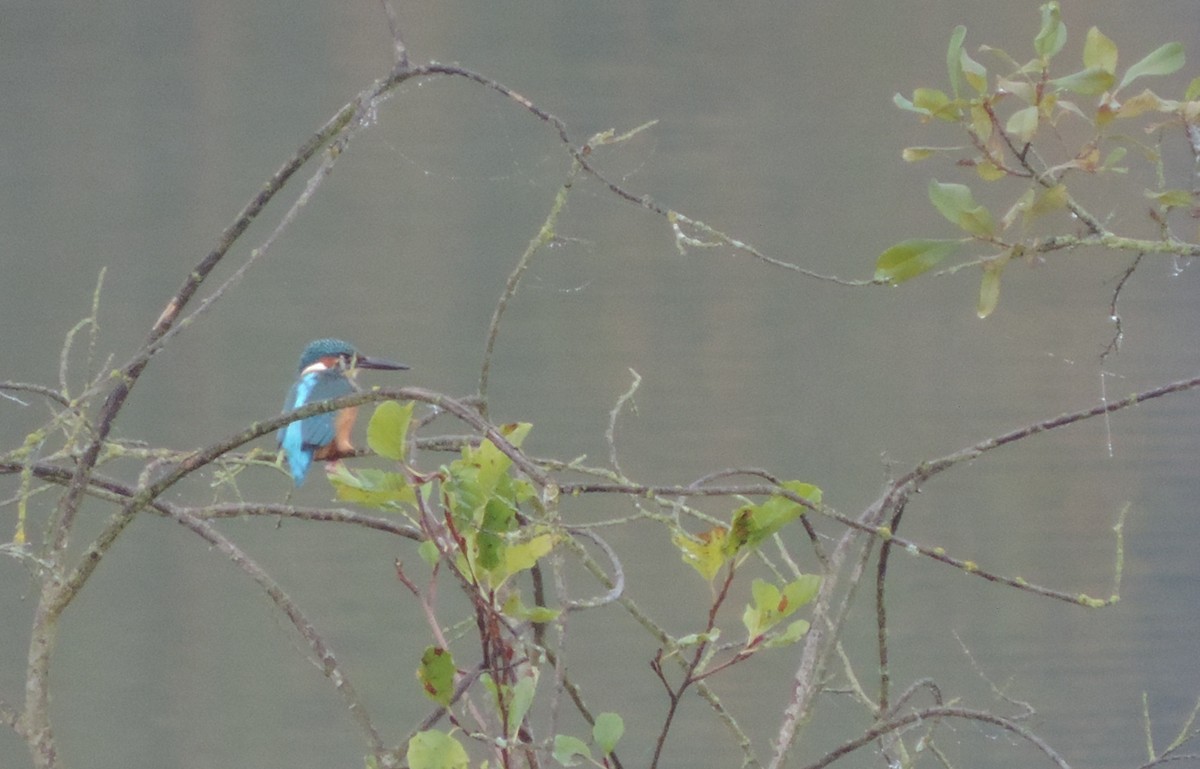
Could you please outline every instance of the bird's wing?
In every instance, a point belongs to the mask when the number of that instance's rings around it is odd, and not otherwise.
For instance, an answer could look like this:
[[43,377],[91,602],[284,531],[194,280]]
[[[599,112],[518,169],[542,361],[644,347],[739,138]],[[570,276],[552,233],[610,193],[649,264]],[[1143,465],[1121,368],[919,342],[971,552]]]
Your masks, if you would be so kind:
[[[297,383],[297,389],[307,389],[301,405],[328,400],[354,392],[353,384],[339,372],[320,372],[307,375]],[[302,444],[307,448],[314,448],[324,446],[332,442],[335,436],[335,426],[334,413],[325,413],[301,421]],[[305,388],[306,380],[312,376],[312,381]]]

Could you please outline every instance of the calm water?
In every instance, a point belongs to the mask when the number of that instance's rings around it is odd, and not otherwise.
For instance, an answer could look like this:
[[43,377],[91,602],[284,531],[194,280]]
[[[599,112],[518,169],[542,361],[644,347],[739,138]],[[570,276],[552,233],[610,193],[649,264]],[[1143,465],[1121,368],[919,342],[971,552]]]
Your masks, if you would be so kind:
[[[1121,311],[1128,332],[1120,355],[1101,365],[1097,356],[1112,334],[1107,301],[1126,260],[1097,253],[1007,272],[1000,310],[986,322],[974,318],[975,274],[884,290],[840,290],[715,250],[679,255],[664,223],[586,183],[578,186],[559,230],[567,242],[539,256],[508,316],[493,369],[492,406],[496,418],[533,420],[535,452],[603,461],[606,413],[639,372],[638,412],[620,422],[621,463],[633,478],[683,482],[719,467],[753,465],[820,484],[835,507],[853,514],[873,499],[890,473],[1031,421],[1196,373],[1197,267],[1148,262],[1127,288]],[[926,132],[890,106],[893,92],[943,83],[945,40],[956,23],[1024,59],[1038,21],[1035,2],[1022,11],[977,0],[853,8],[843,4],[444,2],[402,10],[413,59],[455,61],[501,80],[566,120],[575,139],[656,119],[659,125],[596,161],[624,184],[789,261],[845,277],[869,277],[876,254],[900,238],[948,232],[922,192],[930,176],[951,179],[954,168],[901,163],[902,146],[958,141]],[[159,3],[141,1],[73,7],[9,2],[0,29],[1,114],[0,201],[0,378],[54,383],[62,335],[87,312],[99,271],[106,267],[99,350],[121,364],[223,226],[302,140],[389,65],[389,39],[377,3]],[[924,561],[898,559],[891,589],[898,685],[929,675],[976,707],[999,707],[986,681],[1039,708],[1034,726],[1077,766],[1129,766],[1144,754],[1140,709],[1146,691],[1160,744],[1170,741],[1200,692],[1194,642],[1200,630],[1196,397],[1188,394],[1001,451],[929,486],[909,509],[906,534],[1002,572],[1101,597],[1111,592],[1114,517],[1129,504],[1122,603],[1091,613],[994,588]],[[219,306],[158,357],[130,400],[121,436],[182,448],[207,444],[277,410],[301,346],[313,336],[338,335],[414,367],[401,381],[459,394],[474,391],[488,321],[505,276],[541,222],[567,166],[553,133],[502,99],[459,82],[408,84],[387,102],[298,221]],[[143,519],[115,550],[66,619],[56,673],[55,719],[67,764],[94,768],[356,765],[362,748],[338,701],[263,597],[222,559],[172,523]],[[241,520],[220,526],[275,575],[327,634],[391,738],[422,716],[411,673],[426,639],[390,565],[417,557],[407,544],[312,526]],[[573,632],[578,654],[597,665],[592,700],[628,714],[627,765],[643,765],[663,702],[645,667],[655,648],[617,612],[580,619]],[[1197,10],[1183,0],[1143,5],[1106,0],[1068,8],[1073,63],[1086,27],[1096,23],[1121,46],[1123,66],[1172,38],[1199,64]],[[626,531],[637,598],[684,633],[707,590],[688,582],[660,530]],[[18,563],[0,560],[0,700],[19,701],[32,587]],[[791,674],[795,662],[781,653],[717,684],[734,708],[761,707],[765,739],[785,693],[759,687]],[[964,766],[1010,766],[1030,755],[996,734],[966,726],[942,744]],[[735,761],[704,710],[692,704],[673,739],[678,760]],[[833,702],[796,756],[814,758],[855,710]],[[1106,200],[1097,188],[1092,208],[1145,236],[1144,200]],[[9,447],[44,415],[0,400],[0,437]],[[284,477],[246,478],[248,498],[283,500]],[[279,204],[239,247],[236,264],[267,237],[285,209]],[[0,767],[28,766],[23,743],[0,731]],[[864,605],[846,645],[864,656],[874,634]],[[575,510],[581,518],[627,512],[621,500]],[[317,479],[296,500],[317,505],[329,495]],[[632,716],[635,702],[651,704],[645,724]],[[1180,91],[1195,66],[1170,81]]]

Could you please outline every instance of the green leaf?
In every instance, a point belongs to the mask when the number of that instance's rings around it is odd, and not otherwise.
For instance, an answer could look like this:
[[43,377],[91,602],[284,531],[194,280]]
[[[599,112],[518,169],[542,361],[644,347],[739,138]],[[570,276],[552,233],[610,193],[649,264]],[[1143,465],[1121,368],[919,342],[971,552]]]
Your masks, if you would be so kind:
[[963,44],[967,31],[965,26],[959,25],[952,32],[947,53],[947,62],[951,91],[954,97],[958,98],[961,94],[960,85],[964,73],[962,64]]
[[781,600],[780,590],[774,585],[761,579],[755,579],[752,584],[752,603],[747,605],[744,611],[742,620],[747,632],[748,640],[752,642],[768,630],[778,619],[775,609]]
[[957,102],[951,101],[950,97],[939,89],[925,88],[916,88],[911,101],[899,93],[894,95],[893,102],[900,108],[904,110],[914,112],[925,117],[935,117],[948,121],[954,121],[958,119],[959,109]]
[[1037,129],[1039,120],[1039,110],[1037,106],[1028,106],[1013,113],[1006,122],[1005,131],[1019,139],[1021,143],[1028,143]]
[[529,668],[529,674],[522,676],[512,688],[507,720],[509,725],[509,740],[514,739],[522,726],[526,716],[531,708],[536,691],[538,676],[537,668]]
[[1107,155],[1103,163],[1102,168],[1106,170],[1123,171],[1126,169],[1118,169],[1113,167],[1123,160],[1127,153],[1127,148],[1123,147],[1116,147]]
[[896,106],[903,110],[917,113],[926,116],[930,115],[929,111],[917,108],[910,100],[897,92],[893,97],[893,101]]
[[1195,77],[1190,83],[1187,89],[1186,88],[1184,99],[1187,101],[1195,101],[1200,100],[1200,77]]
[[902,150],[902,159],[906,162],[916,162],[927,159],[935,153],[939,151],[938,148],[930,147],[909,147]]
[[983,94],[987,89],[987,72],[986,68],[963,51],[960,56],[963,73],[966,80],[971,87],[976,91]]
[[500,478],[506,474],[512,463],[511,459],[489,440],[484,439],[477,448],[469,450],[468,464],[476,471],[474,480],[478,485],[478,490],[483,496],[488,497],[492,496],[500,483]]
[[965,185],[953,183],[942,183],[932,179],[929,189],[930,200],[941,214],[950,221],[974,236],[988,237],[994,233],[994,224],[987,209],[975,202],[970,188]]
[[1001,220],[1004,227],[1011,226],[1019,214],[1023,217],[1023,223],[1027,225],[1039,217],[1065,208],[1070,199],[1065,184],[1060,183],[1048,189],[1038,187],[1027,189],[1018,199]]
[[611,754],[622,736],[624,731],[623,719],[617,713],[605,712],[598,715],[592,729],[593,740],[604,756]]
[[385,401],[377,406],[368,425],[367,439],[369,447],[382,457],[397,461],[404,461],[408,429],[411,421],[414,405],[411,401],[403,405],[393,401]]
[[807,633],[810,628],[810,624],[807,620],[799,619],[789,623],[784,633],[770,639],[765,645],[768,648],[775,648],[792,645],[798,641]]
[[957,119],[957,110],[950,108],[952,103],[949,96],[940,90],[929,88],[918,88],[914,90],[913,105],[924,114],[928,114],[941,119],[951,121]]
[[445,707],[449,705],[454,691],[454,677],[456,670],[452,655],[449,651],[440,647],[430,646],[425,649],[417,673],[425,695],[436,703]]
[[518,591],[514,590],[508,596],[503,604],[502,611],[507,616],[519,620],[527,620],[534,623],[545,623],[552,622],[560,616],[561,610],[538,606],[529,607],[525,605]]
[[518,423],[506,423],[499,426],[499,431],[504,438],[515,447],[519,448],[532,429],[532,424],[520,422]]
[[784,602],[780,609],[784,616],[789,615],[801,607],[809,603],[816,597],[821,585],[821,576],[813,574],[804,574],[785,586],[783,593]]
[[1171,42],[1163,45],[1130,67],[1126,72],[1117,88],[1119,90],[1138,77],[1150,75],[1166,75],[1176,72],[1184,66],[1185,62],[1184,48],[1179,42]]
[[1089,29],[1086,36],[1083,54],[1083,61],[1085,68],[1098,68],[1111,74],[1115,74],[1118,57],[1117,45],[1094,26]]
[[754,548],[765,539],[781,529],[786,524],[800,517],[806,511],[803,506],[785,497],[775,496],[758,505],[746,505],[740,508],[734,513],[730,531],[729,541],[726,547],[727,554],[732,554],[743,548]]
[[969,124],[970,130],[977,138],[981,142],[986,144],[992,136],[993,130],[993,124],[989,111],[977,104],[971,107]]
[[326,473],[338,499],[384,510],[395,510],[407,504],[415,504],[416,493],[405,476],[399,473],[368,468],[351,473],[342,463],[337,463]]
[[1059,183],[1038,195],[1026,212],[1026,222],[1031,221],[1046,214],[1063,209],[1067,206],[1069,196],[1065,184]]
[[[747,606],[743,614],[743,623],[747,630],[749,642],[753,642],[784,619],[812,600],[820,589],[821,579],[816,575],[801,575],[798,579],[788,584],[781,590],[773,584],[760,579],[755,579],[752,584],[752,603]],[[802,630],[807,633],[807,622]]]
[[434,541],[426,539],[418,546],[418,553],[421,558],[428,566],[433,567],[439,562],[441,555]]
[[1055,0],[1041,6],[1042,20],[1041,28],[1034,42],[1034,48],[1039,57],[1044,60],[1050,59],[1060,51],[1065,43],[1067,35],[1065,24],[1061,20],[1059,3]]
[[[442,485],[442,490],[451,512],[457,523],[466,528],[478,526],[484,515],[486,506],[491,500],[501,500],[514,509],[535,494],[531,482],[510,473],[513,461],[491,441],[485,439],[477,447],[465,446],[461,457],[444,468],[446,478]],[[521,441],[530,430],[527,424],[504,425],[499,429],[510,440]]]
[[977,316],[982,319],[987,318],[993,312],[997,305],[999,296],[1001,269],[990,269],[984,268],[977,308]]
[[933,268],[961,247],[961,240],[938,240],[914,239],[904,241],[887,249],[878,257],[874,275],[875,280],[898,284],[916,277]]
[[468,769],[469,757],[461,743],[451,735],[437,730],[427,730],[416,734],[409,742],[406,753],[407,764],[412,769]]
[[812,484],[798,481],[784,481],[780,485],[788,491],[806,500],[815,506],[819,506],[822,502],[823,494],[822,490],[818,487]]
[[1056,88],[1068,90],[1084,95],[1098,95],[1110,89],[1115,81],[1115,76],[1109,71],[1101,67],[1093,66],[1065,76],[1051,80],[1050,84]]
[[515,520],[515,510],[500,498],[492,498],[485,504],[483,516],[475,537],[476,552],[476,565],[487,571],[493,571],[503,563],[505,545],[504,534],[510,530]]
[[509,545],[505,550],[505,568],[504,579],[521,571],[531,569],[537,562],[541,558],[550,552],[558,541],[558,536],[549,533],[536,536],[528,540]]
[[554,741],[553,756],[556,762],[565,767],[576,766],[581,762],[581,758],[591,761],[591,753],[586,743],[574,736],[560,734],[555,736]]
[[1180,189],[1170,189],[1172,190],[1156,191],[1146,190],[1144,194],[1148,198],[1152,199],[1164,208],[1186,208],[1192,206],[1193,198],[1191,191]]
[[1008,175],[1006,171],[998,166],[990,160],[986,158],[981,158],[975,162],[975,168],[976,172],[980,178],[986,181],[995,181],[1004,178]]
[[1014,96],[1027,104],[1032,104],[1038,99],[1037,86],[1023,78],[1009,78],[999,77],[997,81],[997,90]]

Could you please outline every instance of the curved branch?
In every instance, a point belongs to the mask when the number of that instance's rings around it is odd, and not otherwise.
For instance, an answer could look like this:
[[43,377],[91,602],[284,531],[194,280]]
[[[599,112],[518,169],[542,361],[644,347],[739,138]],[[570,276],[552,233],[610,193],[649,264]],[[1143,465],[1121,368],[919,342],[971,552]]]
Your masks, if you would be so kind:
[[829,752],[816,762],[807,765],[802,769],[822,769],[848,754],[873,742],[882,736],[899,731],[909,726],[933,719],[952,718],[995,725],[1027,741],[1045,755],[1058,769],[1070,769],[1069,764],[1042,738],[1017,722],[989,712],[955,707],[933,707],[910,713],[876,725],[858,737]]

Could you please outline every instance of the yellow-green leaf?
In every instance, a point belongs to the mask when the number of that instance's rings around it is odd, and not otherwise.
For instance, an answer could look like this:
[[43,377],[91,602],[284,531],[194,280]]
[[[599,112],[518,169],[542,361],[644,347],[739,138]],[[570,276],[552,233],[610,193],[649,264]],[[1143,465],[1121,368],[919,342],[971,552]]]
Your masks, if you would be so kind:
[[979,105],[975,105],[970,108],[970,124],[971,130],[981,142],[987,143],[993,134],[993,125],[991,117],[988,111]]
[[597,715],[592,732],[593,740],[603,755],[607,756],[612,753],[624,732],[624,726],[622,718],[617,713],[605,712]]
[[418,554],[421,558],[428,566],[433,567],[439,562],[441,555],[435,542],[427,539],[422,542],[418,547]]
[[1031,104],[1035,102],[1037,98],[1037,88],[1034,84],[1023,78],[1009,78],[999,77],[997,83],[997,90],[1005,93],[1012,94],[1022,101]]
[[987,209],[975,202],[970,188],[965,185],[953,183],[942,183],[932,179],[929,189],[929,198],[937,210],[947,219],[972,235],[983,237],[991,236],[994,232],[994,224]]
[[1068,194],[1065,184],[1060,183],[1039,194],[1026,213],[1026,220],[1030,221],[1045,214],[1065,208],[1068,201]]
[[499,430],[502,436],[510,443],[514,446],[519,448],[532,429],[532,424],[525,422],[518,422],[516,423],[506,423],[499,426]]
[[397,461],[403,461],[406,449],[408,429],[411,422],[414,405],[413,401],[403,405],[394,401],[385,401],[377,406],[368,425],[367,439],[369,447],[382,457]]
[[1098,95],[1110,89],[1115,81],[1115,77],[1113,73],[1100,67],[1089,67],[1077,72],[1049,81],[1054,88],[1069,90],[1084,95]]
[[754,548],[763,540],[778,531],[785,525],[801,516],[805,510],[803,506],[785,497],[775,495],[758,505],[746,505],[735,511],[726,548],[726,554],[732,555],[742,548]]
[[987,71],[985,67],[971,57],[963,50],[960,56],[963,74],[968,84],[977,92],[982,93],[986,91],[987,87]]
[[715,527],[705,532],[702,532],[697,539],[693,539],[682,532],[677,532],[672,538],[674,544],[680,549],[683,560],[694,568],[707,580],[711,581],[726,560],[724,549],[728,534],[727,530],[722,527]]
[[778,619],[778,607],[782,599],[779,589],[774,585],[762,579],[755,579],[752,584],[752,603],[748,604],[744,610],[742,620],[747,632],[748,638],[752,641],[768,630]]
[[1171,42],[1160,47],[1130,67],[1126,72],[1117,89],[1118,91],[1136,78],[1149,75],[1164,75],[1174,73],[1183,67],[1185,63],[1184,47],[1179,42]]
[[513,590],[506,599],[502,607],[505,615],[518,620],[526,620],[536,623],[545,623],[553,621],[561,615],[561,610],[538,606],[529,607],[525,605],[521,598],[519,591]]
[[820,589],[821,579],[818,575],[806,574],[786,585],[781,589],[773,584],[761,579],[755,579],[752,584],[752,603],[747,605],[743,615],[743,623],[747,630],[749,640],[753,641],[812,600]]
[[806,500],[815,506],[819,506],[822,502],[823,494],[822,490],[818,487],[809,483],[791,480],[793,481],[785,481],[780,484],[786,490]]
[[938,265],[942,261],[961,247],[961,240],[942,240],[914,239],[904,241],[885,250],[877,259],[874,276],[875,280],[898,284],[918,276]]
[[452,735],[435,730],[427,730],[416,734],[409,742],[406,753],[406,760],[410,769],[467,769],[469,762],[468,755],[461,743]]
[[327,468],[327,476],[338,499],[384,510],[395,510],[406,504],[415,504],[416,498],[415,492],[405,476],[399,473],[384,471],[370,468],[352,472],[339,463]]
[[1146,190],[1144,194],[1149,198],[1155,201],[1161,206],[1165,208],[1181,208],[1190,207],[1193,201],[1192,192],[1181,189],[1170,189],[1172,190],[1157,191]]
[[578,765],[583,758],[591,762],[591,754],[587,744],[578,738],[570,735],[557,734],[554,739],[553,756],[555,761],[566,768]]
[[1152,91],[1147,89],[1139,94],[1126,100],[1116,111],[1115,116],[1119,118],[1131,118],[1136,117],[1148,111],[1164,110],[1164,102]]
[[810,624],[807,620],[799,619],[790,623],[787,627],[784,633],[778,635],[770,639],[765,645],[768,648],[775,648],[792,645],[801,639],[810,630]]
[[780,609],[781,613],[786,617],[801,607],[808,604],[816,597],[821,585],[821,576],[813,574],[804,574],[785,586],[783,592],[784,605]]
[[942,91],[930,88],[916,88],[914,92],[912,103],[918,110],[938,118],[951,121],[957,118],[956,110],[951,108],[952,103],[949,97]]
[[1041,6],[1042,18],[1042,23],[1040,31],[1034,41],[1034,47],[1037,54],[1044,60],[1051,58],[1059,52],[1065,43],[1067,34],[1066,26],[1061,20],[1059,3],[1054,0]]
[[907,147],[902,152],[902,159],[907,162],[915,162],[927,159],[939,150],[932,147]]
[[512,688],[508,711],[509,733],[507,737],[511,740],[515,738],[519,729],[524,726],[525,718],[533,702],[539,677],[539,669],[535,667],[529,667]]
[[1014,203],[1004,215],[1001,219],[1001,226],[1006,229],[1013,224],[1017,216],[1029,210],[1035,201],[1036,191],[1032,188],[1026,190]]
[[959,25],[953,30],[947,52],[947,65],[952,94],[957,99],[961,94],[960,83],[964,73],[962,64],[963,44],[967,31],[965,26]]
[[1016,138],[1021,143],[1028,143],[1037,129],[1039,118],[1039,109],[1036,105],[1023,108],[1013,113],[1006,122],[1005,131]]
[[531,568],[536,564],[538,560],[550,552],[556,544],[558,539],[556,535],[547,533],[536,536],[528,540],[509,545],[505,551],[505,563],[506,577]]
[[995,181],[1006,177],[1007,173],[1001,168],[996,165],[990,160],[983,158],[976,162],[975,169],[980,178],[986,181]]
[[1083,61],[1085,68],[1099,68],[1111,74],[1115,74],[1118,58],[1118,50],[1116,44],[1101,32],[1097,27],[1092,26],[1086,34],[1083,56]]
[[990,269],[984,268],[977,309],[977,316],[982,319],[987,318],[993,312],[997,305],[999,296],[1001,269]]
[[1200,77],[1195,77],[1190,83],[1187,89],[1186,88],[1184,99],[1187,101],[1195,101],[1200,100]]

